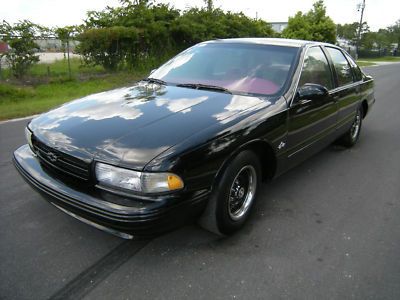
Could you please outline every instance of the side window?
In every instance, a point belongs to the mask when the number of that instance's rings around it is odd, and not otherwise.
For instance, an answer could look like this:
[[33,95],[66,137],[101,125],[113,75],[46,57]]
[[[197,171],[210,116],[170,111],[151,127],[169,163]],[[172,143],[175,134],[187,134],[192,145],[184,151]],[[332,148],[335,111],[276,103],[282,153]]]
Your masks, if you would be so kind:
[[352,83],[353,81],[352,71],[350,66],[347,60],[343,54],[339,49],[327,47],[326,48],[332,60],[337,74],[338,80],[338,84],[339,86],[343,86]]
[[329,67],[327,59],[322,51],[320,47],[311,47],[307,52],[304,61],[302,72],[300,79],[299,86],[309,83],[319,84],[325,86],[329,90],[333,88],[332,77],[331,71]]
[[355,81],[359,81],[362,80],[362,72],[359,67],[352,58],[347,54],[345,54],[347,59],[349,62],[353,70],[354,75],[355,79]]

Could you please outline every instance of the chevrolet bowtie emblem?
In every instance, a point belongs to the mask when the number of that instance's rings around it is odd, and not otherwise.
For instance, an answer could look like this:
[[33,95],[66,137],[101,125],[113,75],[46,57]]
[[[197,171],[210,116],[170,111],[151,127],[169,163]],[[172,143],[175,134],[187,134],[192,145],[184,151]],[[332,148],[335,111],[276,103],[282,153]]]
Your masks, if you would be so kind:
[[58,158],[57,155],[51,152],[48,152],[47,154],[47,158],[52,162],[56,162]]

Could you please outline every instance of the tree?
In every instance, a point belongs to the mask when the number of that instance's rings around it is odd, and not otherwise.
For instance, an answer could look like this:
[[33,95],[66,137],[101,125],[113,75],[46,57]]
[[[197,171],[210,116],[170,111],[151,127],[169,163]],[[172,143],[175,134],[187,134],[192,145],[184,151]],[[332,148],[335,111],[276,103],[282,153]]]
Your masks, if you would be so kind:
[[66,58],[66,53],[68,49],[68,44],[71,39],[71,38],[77,31],[76,27],[74,26],[66,26],[64,27],[58,27],[54,29],[54,32],[57,38],[61,41],[64,54],[64,58]]
[[95,28],[89,29],[77,36],[77,37],[80,42],[77,49],[79,53],[83,55],[84,59],[87,64],[102,65],[106,70],[113,71],[118,69],[126,60],[133,51],[132,47],[135,47],[138,39],[138,34],[137,29],[120,26],[112,26],[114,27],[102,28]]
[[27,20],[24,20],[12,25],[5,21],[4,20],[0,26],[0,33],[1,39],[9,45],[11,49],[7,52],[0,55],[1,58],[5,57],[6,61],[9,65],[13,75],[17,78],[22,78],[27,72],[31,66],[39,61],[39,57],[35,54],[35,50],[40,47],[35,43],[35,37],[39,34],[41,27]]
[[388,29],[390,33],[391,37],[392,44],[393,43],[397,43],[397,49],[400,49],[400,18],[395,24],[395,25],[389,27]]
[[210,13],[212,11],[214,7],[213,6],[213,0],[204,0],[205,3],[207,7],[207,9]]
[[[141,0],[121,0],[121,7],[108,7],[101,11],[89,11],[85,24],[85,30],[77,36],[81,43],[77,48],[84,56],[86,62],[100,64],[109,69],[113,69],[126,63],[129,67],[155,66],[182,50],[199,42],[219,38],[250,37],[265,37],[274,35],[271,26],[264,21],[250,18],[241,13],[226,12],[212,7],[213,1],[206,1],[209,7],[201,8],[193,8],[182,12],[166,4],[155,4],[151,1]],[[122,32],[124,28],[131,30]]]
[[[337,27],[337,36],[348,41],[352,44],[355,45],[357,41],[357,37],[359,25],[358,21],[353,23],[343,24],[338,24]],[[369,27],[367,23],[363,22],[361,31],[361,35],[365,34],[365,33],[369,32]]]
[[[364,33],[361,38],[360,43],[361,48],[369,50],[374,49],[377,44],[378,36],[377,32],[366,32],[368,33]],[[380,48],[379,46],[378,48]]]
[[368,50],[375,49],[383,50],[384,49],[389,49],[391,48],[391,44],[390,33],[387,29],[380,29],[376,32],[366,32],[362,35],[361,40],[361,47]]
[[[70,60],[70,40],[73,35],[77,32],[77,28],[74,26],[66,26],[64,27],[59,27],[54,30],[54,32],[62,44],[62,48],[64,53],[64,60],[66,57],[68,62],[68,64],[69,77],[71,80],[72,76]],[[66,51],[67,53],[67,57],[66,56]]]
[[256,37],[266,37],[274,35],[273,34],[272,26],[264,21],[251,19],[242,13],[225,12],[220,9],[211,10],[194,8],[187,11],[178,19],[172,24],[172,36],[175,44],[179,44],[182,49],[202,41],[220,38]]
[[326,15],[326,8],[323,0],[319,0],[313,4],[313,9],[304,14],[300,11],[296,13],[295,17],[290,17],[287,28],[285,28],[281,35],[286,38],[298,39],[311,40],[332,43],[336,43],[336,28],[335,24],[331,18]]

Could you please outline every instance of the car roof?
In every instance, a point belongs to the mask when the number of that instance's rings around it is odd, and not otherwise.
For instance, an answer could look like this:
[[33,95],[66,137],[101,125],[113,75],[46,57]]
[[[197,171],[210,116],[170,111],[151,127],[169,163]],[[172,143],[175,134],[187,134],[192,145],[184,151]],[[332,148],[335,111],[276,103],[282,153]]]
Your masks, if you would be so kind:
[[298,48],[303,47],[307,45],[324,45],[335,46],[327,43],[318,42],[314,41],[300,40],[280,38],[232,38],[230,39],[220,39],[212,41],[208,41],[210,42],[233,43],[259,44],[268,45],[284,46],[291,47],[296,47]]

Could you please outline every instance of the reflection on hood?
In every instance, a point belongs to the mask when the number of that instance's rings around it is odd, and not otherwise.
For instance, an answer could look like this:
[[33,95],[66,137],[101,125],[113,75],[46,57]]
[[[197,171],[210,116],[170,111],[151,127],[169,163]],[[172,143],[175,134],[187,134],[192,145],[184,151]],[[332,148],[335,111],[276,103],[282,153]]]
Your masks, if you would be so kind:
[[131,87],[118,89],[93,95],[71,102],[40,116],[32,121],[30,126],[35,136],[50,146],[56,146],[67,151],[80,151],[91,157],[100,157],[106,160],[123,161],[141,167],[155,156],[192,135],[216,123],[223,123],[225,119],[239,113],[253,108],[261,103],[268,104],[266,100],[261,98],[226,94],[212,91],[199,90],[141,82]]

